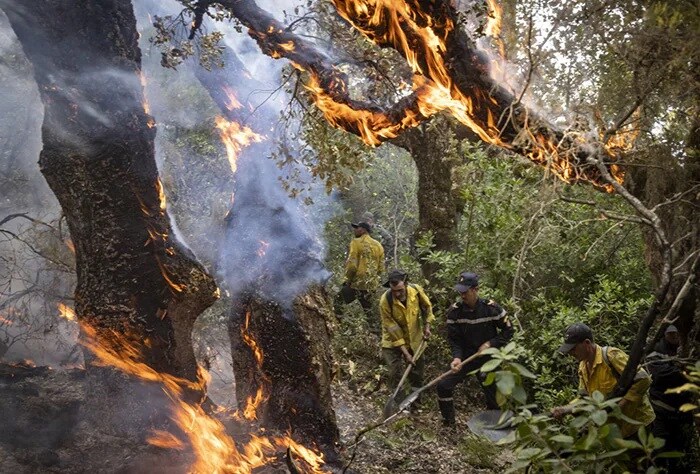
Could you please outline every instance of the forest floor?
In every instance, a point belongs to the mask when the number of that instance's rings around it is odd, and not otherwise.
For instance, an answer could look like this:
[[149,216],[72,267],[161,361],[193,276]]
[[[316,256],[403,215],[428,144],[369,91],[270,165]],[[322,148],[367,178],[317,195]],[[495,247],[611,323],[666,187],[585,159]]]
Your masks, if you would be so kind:
[[[483,437],[472,434],[466,423],[472,415],[484,409],[479,387],[473,377],[456,389],[457,426],[449,428],[443,428],[434,390],[427,392],[420,409],[410,413],[403,413],[395,421],[368,432],[354,449],[355,435],[364,428],[381,421],[383,408],[394,387],[386,387],[386,374],[380,358],[379,339],[362,328],[361,323],[353,319],[340,322],[334,343],[335,355],[338,371],[333,387],[335,410],[345,457],[348,461],[355,454],[348,471],[360,473],[480,473],[503,472],[513,460],[512,452]],[[444,350],[436,339],[432,359],[427,360],[426,382],[443,370],[447,364],[439,357]]]

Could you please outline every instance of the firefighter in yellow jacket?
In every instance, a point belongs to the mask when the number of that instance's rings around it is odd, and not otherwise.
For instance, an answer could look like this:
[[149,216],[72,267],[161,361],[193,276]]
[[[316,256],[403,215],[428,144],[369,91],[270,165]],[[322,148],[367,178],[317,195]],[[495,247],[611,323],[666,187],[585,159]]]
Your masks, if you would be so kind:
[[370,236],[371,226],[365,222],[352,224],[355,237],[350,241],[349,253],[345,269],[345,278],[342,291],[344,302],[349,303],[357,299],[364,310],[369,327],[372,332],[378,332],[378,320],[372,315],[374,295],[379,286],[380,278],[384,271],[384,250],[381,244]]
[[[388,367],[389,374],[388,381],[392,388],[396,387],[405,368],[405,363],[415,365],[407,378],[413,390],[423,386],[424,358],[414,361],[413,357],[423,339],[431,335],[430,327],[435,318],[433,314],[431,302],[421,287],[407,282],[407,274],[400,270],[392,270],[384,286],[390,288],[382,296],[380,300],[380,311],[382,327],[382,355]],[[399,391],[398,397],[403,398],[404,394]]]
[[[559,348],[559,353],[571,355],[579,361],[579,394],[591,395],[595,390],[600,392],[607,397],[611,396],[617,384],[618,379],[627,364],[628,355],[620,349],[612,347],[602,347],[594,343],[592,330],[584,323],[575,323],[568,327],[565,334],[565,341]],[[620,420],[615,421],[620,428],[622,437],[627,438],[635,435],[639,428],[643,426],[649,426],[656,418],[649,399],[648,393],[651,382],[651,377],[644,369],[639,368],[634,378],[634,382],[618,403],[623,414],[639,423],[634,424]],[[573,404],[552,409],[552,415],[557,418],[573,411]]]

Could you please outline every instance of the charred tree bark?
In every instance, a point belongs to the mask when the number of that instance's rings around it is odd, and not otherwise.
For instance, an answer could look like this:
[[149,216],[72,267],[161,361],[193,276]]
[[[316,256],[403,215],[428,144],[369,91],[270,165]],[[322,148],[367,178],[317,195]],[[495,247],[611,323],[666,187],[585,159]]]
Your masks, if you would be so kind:
[[55,0],[39,2],[18,2],[2,0],[0,6],[5,12],[33,67],[44,108],[43,147],[40,157],[41,170],[60,203],[67,220],[75,247],[77,269],[76,308],[79,319],[96,327],[98,333],[107,334],[107,330],[127,331],[147,342],[146,361],[155,369],[190,378],[196,377],[196,363],[191,343],[191,328],[198,314],[215,300],[216,286],[190,252],[173,238],[154,157],[154,136],[156,131],[144,107],[143,91],[140,82],[140,51],[137,44],[136,24],[130,1],[86,2]]
[[[255,397],[258,389],[262,389],[263,401],[255,416],[265,426],[283,431],[290,429],[293,435],[303,440],[314,440],[327,454],[334,455],[339,436],[332,405],[330,386],[332,362],[330,351],[331,338],[328,325],[333,313],[328,296],[322,287],[316,286],[295,299],[291,310],[286,310],[277,304],[255,296],[234,307],[234,313],[229,325],[236,381],[236,393],[240,410],[245,410],[249,399]],[[263,361],[259,366],[248,338],[252,338],[263,355]]]

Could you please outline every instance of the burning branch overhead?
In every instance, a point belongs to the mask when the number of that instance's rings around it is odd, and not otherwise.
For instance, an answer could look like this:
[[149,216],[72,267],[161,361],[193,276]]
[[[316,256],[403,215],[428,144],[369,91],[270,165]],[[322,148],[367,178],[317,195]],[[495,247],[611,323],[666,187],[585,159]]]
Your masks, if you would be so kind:
[[360,136],[367,144],[377,145],[426,120],[438,112],[445,111],[476,133],[482,140],[526,157],[566,182],[585,181],[610,191],[612,187],[602,179],[598,169],[587,162],[588,155],[602,158],[617,181],[622,180],[622,172],[613,162],[618,149],[612,145],[602,146],[579,131],[558,130],[526,107],[514,96],[490,77],[488,60],[459,25],[457,12],[449,2],[442,0],[430,3],[357,0],[335,0],[334,4],[339,14],[370,41],[383,48],[393,48],[403,56],[413,71],[413,92],[387,108],[350,98],[347,78],[342,74],[328,55],[324,54],[314,45],[289,30],[250,0],[238,1],[197,1],[196,14],[203,15],[214,3],[225,9],[245,26],[265,54],[290,60],[295,67],[310,74],[306,85],[314,101],[331,124]]

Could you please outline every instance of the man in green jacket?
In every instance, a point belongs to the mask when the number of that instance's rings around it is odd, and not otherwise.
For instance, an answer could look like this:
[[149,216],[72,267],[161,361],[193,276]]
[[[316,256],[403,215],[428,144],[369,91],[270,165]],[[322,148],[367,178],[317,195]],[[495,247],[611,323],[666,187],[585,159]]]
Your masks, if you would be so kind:
[[378,332],[378,320],[372,315],[374,293],[379,286],[380,277],[384,270],[384,250],[381,244],[370,236],[371,227],[367,222],[351,223],[355,236],[350,243],[348,256],[345,269],[345,279],[343,291],[344,300],[346,304],[358,299],[365,313],[368,325],[372,332]]
[[[435,318],[432,311],[432,304],[422,288],[418,285],[408,284],[407,279],[407,274],[400,270],[392,270],[384,286],[390,288],[380,297],[380,311],[382,327],[382,355],[388,367],[388,380],[391,387],[395,388],[399,382],[407,364],[415,365],[408,377],[411,388],[415,390],[423,385],[424,358],[414,362],[414,357],[422,340],[430,337],[431,333],[430,327]],[[399,392],[399,401],[404,397],[405,393]]]

